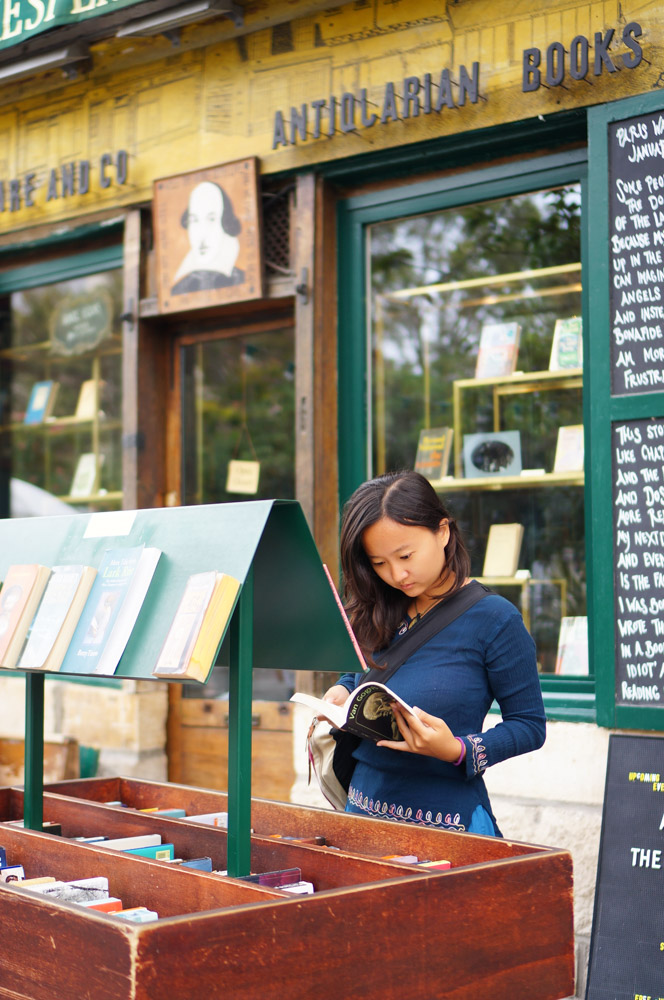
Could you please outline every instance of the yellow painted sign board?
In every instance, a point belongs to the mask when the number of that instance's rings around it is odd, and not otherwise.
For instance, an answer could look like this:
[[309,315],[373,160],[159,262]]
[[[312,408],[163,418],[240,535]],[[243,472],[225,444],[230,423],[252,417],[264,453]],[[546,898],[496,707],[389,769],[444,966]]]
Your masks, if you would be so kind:
[[154,180],[251,156],[257,156],[264,174],[347,157],[619,99],[664,86],[664,12],[659,0],[611,2],[480,0],[458,4],[418,0],[378,0],[370,5],[346,4],[235,39],[188,50],[167,49],[168,57],[156,62],[145,57],[154,41],[134,40],[130,52],[115,39],[95,47],[93,68],[88,77],[36,94],[37,80],[15,86],[16,102],[0,109],[0,232],[151,200]]

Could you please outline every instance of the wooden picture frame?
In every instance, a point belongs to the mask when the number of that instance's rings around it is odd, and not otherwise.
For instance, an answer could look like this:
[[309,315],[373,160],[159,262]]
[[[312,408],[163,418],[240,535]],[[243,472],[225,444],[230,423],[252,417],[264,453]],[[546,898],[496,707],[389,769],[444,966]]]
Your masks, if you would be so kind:
[[259,298],[263,296],[263,273],[260,207],[257,158],[249,158],[154,181],[153,209],[157,267],[157,289],[159,312],[168,313],[220,305]]

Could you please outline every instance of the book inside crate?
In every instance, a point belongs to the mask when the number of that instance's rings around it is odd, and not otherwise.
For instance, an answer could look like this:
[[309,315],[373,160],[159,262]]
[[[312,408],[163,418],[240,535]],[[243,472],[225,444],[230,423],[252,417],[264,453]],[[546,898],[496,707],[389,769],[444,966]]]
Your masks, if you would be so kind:
[[[17,788],[0,789],[0,837],[10,859],[19,858],[31,877],[50,874],[64,880],[107,876],[114,895],[120,895],[125,906],[149,906],[161,915],[152,923],[134,924],[66,902],[42,898],[16,885],[0,885],[0,918],[15,942],[0,955],[0,997],[40,999],[53,996],[53,978],[67,975],[62,1000],[90,995],[97,1000],[183,998],[207,989],[213,996],[221,977],[233,998],[337,996],[392,997],[407,972],[410,996],[425,999],[436,981],[438,997],[470,997],[487,990],[499,1000],[528,992],[543,1000],[569,996],[573,988],[572,880],[570,855],[564,851],[257,799],[252,799],[251,871],[297,868],[316,885],[314,895],[292,896],[277,889],[69,840],[84,835],[127,836],[159,832],[181,857],[211,856],[216,867],[224,864],[228,833],[223,828],[139,810],[179,808],[191,815],[223,812],[228,800],[224,793],[133,779],[75,779],[49,785],[44,794],[44,822],[60,824],[61,836],[24,829],[12,824],[22,818],[23,792]],[[437,872],[386,858],[387,854],[450,859],[451,869]],[[323,845],[295,843],[288,836],[324,838]],[[48,948],[34,947],[41,936],[56,942]],[[478,936],[477,929],[490,919],[491,934]],[[31,966],[27,978],[20,973],[25,963]]]

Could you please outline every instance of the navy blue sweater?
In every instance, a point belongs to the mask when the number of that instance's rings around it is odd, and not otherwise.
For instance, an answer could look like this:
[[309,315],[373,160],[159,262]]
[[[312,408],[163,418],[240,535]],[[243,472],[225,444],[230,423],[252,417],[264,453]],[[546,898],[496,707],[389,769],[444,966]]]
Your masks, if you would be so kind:
[[[535,646],[516,607],[499,596],[489,594],[417,650],[389,679],[389,686],[408,703],[445,720],[454,735],[462,738],[466,747],[466,758],[460,767],[431,757],[379,747],[369,740],[362,740],[354,755],[357,761],[349,794],[349,809],[370,815],[457,830],[467,830],[477,806],[483,807],[494,819],[482,775],[487,766],[539,748],[545,740],[545,717],[536,662]],[[482,733],[483,722],[494,699],[501,710],[502,722]],[[351,692],[363,679],[362,674],[344,674],[338,681]]]

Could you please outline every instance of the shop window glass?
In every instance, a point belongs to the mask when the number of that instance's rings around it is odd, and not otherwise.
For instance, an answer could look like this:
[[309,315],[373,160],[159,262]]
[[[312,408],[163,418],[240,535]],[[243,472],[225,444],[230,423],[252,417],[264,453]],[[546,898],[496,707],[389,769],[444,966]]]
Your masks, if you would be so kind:
[[[294,390],[294,339],[292,326],[263,333],[251,333],[197,342],[183,347],[183,504],[245,501],[270,498],[293,499],[295,490]],[[263,670],[256,672],[253,683],[253,699],[287,700],[294,691],[294,672]],[[184,685],[184,697],[228,697],[230,643],[226,636],[211,676],[204,689],[196,685]],[[229,483],[229,465],[231,461],[247,462],[258,475],[257,489],[248,492],[236,492],[243,482]]]
[[[583,467],[564,472],[556,455],[560,428],[578,428],[582,423],[582,356],[562,355],[563,371],[551,371],[553,334],[581,328],[581,198],[579,185],[566,186],[374,225],[370,229],[371,448],[374,474],[415,465],[421,431],[448,427],[453,432],[449,466],[429,475],[459,521],[470,543],[473,575],[482,577],[490,526],[517,523],[524,528],[517,571],[509,567],[492,586],[520,607],[537,643],[541,672],[588,673],[584,644],[586,607]],[[514,376],[477,378],[477,358],[483,331],[490,326],[507,337],[514,324],[518,324],[518,347]],[[562,663],[558,654],[562,630],[578,643]],[[565,431],[573,445],[583,441],[578,431]],[[576,464],[569,446],[567,464]]]
[[13,516],[24,516],[117,508],[122,502],[121,405],[122,342],[120,324],[122,297],[122,271],[115,270],[11,293],[0,322],[0,416],[4,468],[9,469],[9,506]]
[[[294,497],[294,349],[292,328],[200,342],[184,347],[183,462],[183,504]],[[256,490],[249,481],[229,485],[229,465],[231,461],[258,463]]]

